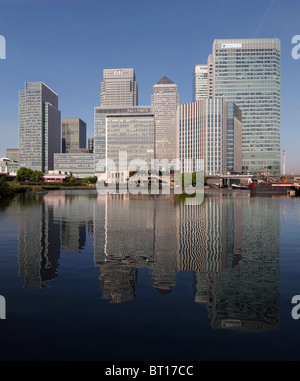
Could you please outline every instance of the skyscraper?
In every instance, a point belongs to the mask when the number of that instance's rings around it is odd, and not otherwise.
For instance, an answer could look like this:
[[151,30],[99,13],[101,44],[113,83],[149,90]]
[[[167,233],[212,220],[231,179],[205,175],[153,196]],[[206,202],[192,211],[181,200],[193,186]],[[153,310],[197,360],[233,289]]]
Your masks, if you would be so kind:
[[276,38],[267,38],[263,39],[218,39],[213,42],[212,63],[213,68],[211,73],[212,89],[210,96],[219,98],[223,97],[225,100],[234,102],[241,109],[243,116],[243,172],[251,171],[253,173],[271,173],[276,174],[280,173],[280,40]]
[[88,139],[88,145],[89,153],[94,153],[94,137],[92,137]]
[[[180,149],[181,171],[185,173],[197,172],[204,169],[206,175],[211,175],[241,172],[242,168],[242,156],[241,152],[242,140],[242,115],[240,110],[233,102],[227,102],[221,98],[206,98],[196,102],[180,105],[180,138],[179,143]],[[201,161],[204,160],[204,168]]]
[[137,106],[135,107],[104,108],[100,107],[95,107],[95,154],[96,172],[101,172],[97,166],[98,160],[105,160],[109,159],[114,161],[117,172],[119,169],[119,151],[127,151],[128,162],[135,159],[141,159],[146,161],[150,168],[152,158],[154,160],[154,114],[151,106]]
[[25,90],[21,90],[19,94],[19,161],[20,167],[24,167],[45,172],[54,168],[54,153],[60,152],[61,148],[61,117],[58,108],[58,95],[42,82],[25,82]]
[[130,68],[125,69],[103,69],[103,82],[101,82],[101,90],[100,103],[101,107],[115,107],[138,106],[138,93],[137,82],[136,82],[134,69]]
[[166,159],[170,161],[179,157],[178,150],[178,143],[179,139],[178,132],[178,117],[179,97],[177,91],[177,85],[165,76],[156,83],[153,87],[152,103],[155,119],[155,158],[160,160],[162,159]]
[[86,123],[79,118],[66,118],[62,120],[62,152],[67,153],[71,150],[77,150],[86,148]]
[[208,96],[208,65],[195,65],[194,72],[194,79],[193,84],[194,92],[193,96],[195,101],[205,98]]

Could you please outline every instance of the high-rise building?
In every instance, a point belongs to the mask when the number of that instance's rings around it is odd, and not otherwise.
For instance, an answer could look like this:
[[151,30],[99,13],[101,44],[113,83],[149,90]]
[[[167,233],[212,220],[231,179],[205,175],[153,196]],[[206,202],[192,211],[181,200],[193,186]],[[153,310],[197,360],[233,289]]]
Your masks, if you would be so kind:
[[194,78],[193,83],[194,93],[193,95],[194,101],[197,101],[204,98],[208,97],[208,65],[195,65],[194,72]]
[[58,95],[42,82],[25,82],[25,90],[21,90],[19,93],[19,160],[20,167],[24,167],[45,172],[54,168],[54,153],[60,152],[61,148],[61,115],[58,109]]
[[179,157],[178,150],[179,135],[178,137],[178,119],[179,97],[177,91],[177,85],[165,76],[156,83],[153,87],[152,103],[155,119],[155,158],[160,160],[163,159],[170,161]]
[[7,148],[6,151],[6,158],[8,158],[15,162],[19,162],[19,149],[17,148]]
[[212,71],[211,75],[212,89],[210,96],[234,102],[241,109],[243,116],[243,172],[262,173],[271,173],[276,174],[280,173],[280,40],[276,38],[267,38],[263,39],[216,39],[213,44],[212,59]]
[[88,147],[89,153],[94,153],[94,137],[92,137],[88,139]]
[[138,89],[134,69],[130,68],[124,69],[103,69],[103,82],[101,82],[101,90],[100,103],[101,107],[123,107],[138,106]]
[[148,106],[135,106],[137,107],[109,108],[95,107],[95,154],[96,172],[101,172],[97,166],[98,161],[110,159],[115,163],[117,172],[119,169],[119,151],[126,151],[128,163],[132,160],[137,159],[145,160],[150,169],[152,159],[154,159],[154,115],[152,107]]
[[62,121],[62,152],[67,153],[71,150],[86,149],[86,123],[79,118],[64,118]]
[[[240,110],[234,103],[225,101],[219,98],[206,98],[196,102],[180,105],[180,139],[179,143],[180,149],[181,171],[185,173],[191,173],[200,171],[204,169],[206,175],[226,174],[227,172],[236,173],[240,173],[242,169],[242,156],[241,152],[242,138],[242,115]],[[202,164],[201,160],[205,161]]]

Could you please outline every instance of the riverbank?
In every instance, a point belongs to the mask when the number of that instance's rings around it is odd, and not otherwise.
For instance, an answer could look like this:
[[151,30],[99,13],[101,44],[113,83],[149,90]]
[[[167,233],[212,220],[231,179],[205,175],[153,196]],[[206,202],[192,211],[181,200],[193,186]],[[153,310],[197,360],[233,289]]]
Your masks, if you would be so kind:
[[11,198],[18,194],[30,192],[34,192],[36,193],[40,192],[44,192],[56,190],[91,190],[96,189],[96,184],[83,184],[77,185],[64,183],[54,184],[21,184],[7,181],[0,179],[0,199]]

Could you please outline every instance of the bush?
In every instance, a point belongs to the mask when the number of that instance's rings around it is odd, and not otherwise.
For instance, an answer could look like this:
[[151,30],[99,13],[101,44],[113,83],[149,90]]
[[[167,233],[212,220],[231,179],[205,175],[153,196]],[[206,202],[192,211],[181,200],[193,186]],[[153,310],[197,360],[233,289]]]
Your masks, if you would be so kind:
[[11,185],[7,182],[5,178],[1,177],[0,180],[0,198],[12,197],[15,193],[14,190]]
[[98,179],[98,177],[96,176],[92,176],[88,177],[83,180],[85,182],[83,183],[92,184],[96,184]]

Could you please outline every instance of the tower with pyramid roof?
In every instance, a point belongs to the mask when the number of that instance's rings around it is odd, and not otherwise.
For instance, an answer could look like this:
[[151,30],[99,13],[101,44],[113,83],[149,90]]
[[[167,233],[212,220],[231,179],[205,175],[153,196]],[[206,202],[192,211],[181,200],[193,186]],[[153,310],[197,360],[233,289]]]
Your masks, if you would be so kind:
[[153,87],[152,104],[155,120],[155,158],[159,160],[166,159],[170,161],[179,157],[179,153],[178,149],[179,145],[179,130],[178,121],[179,97],[177,91],[177,85],[167,77],[163,76]]

